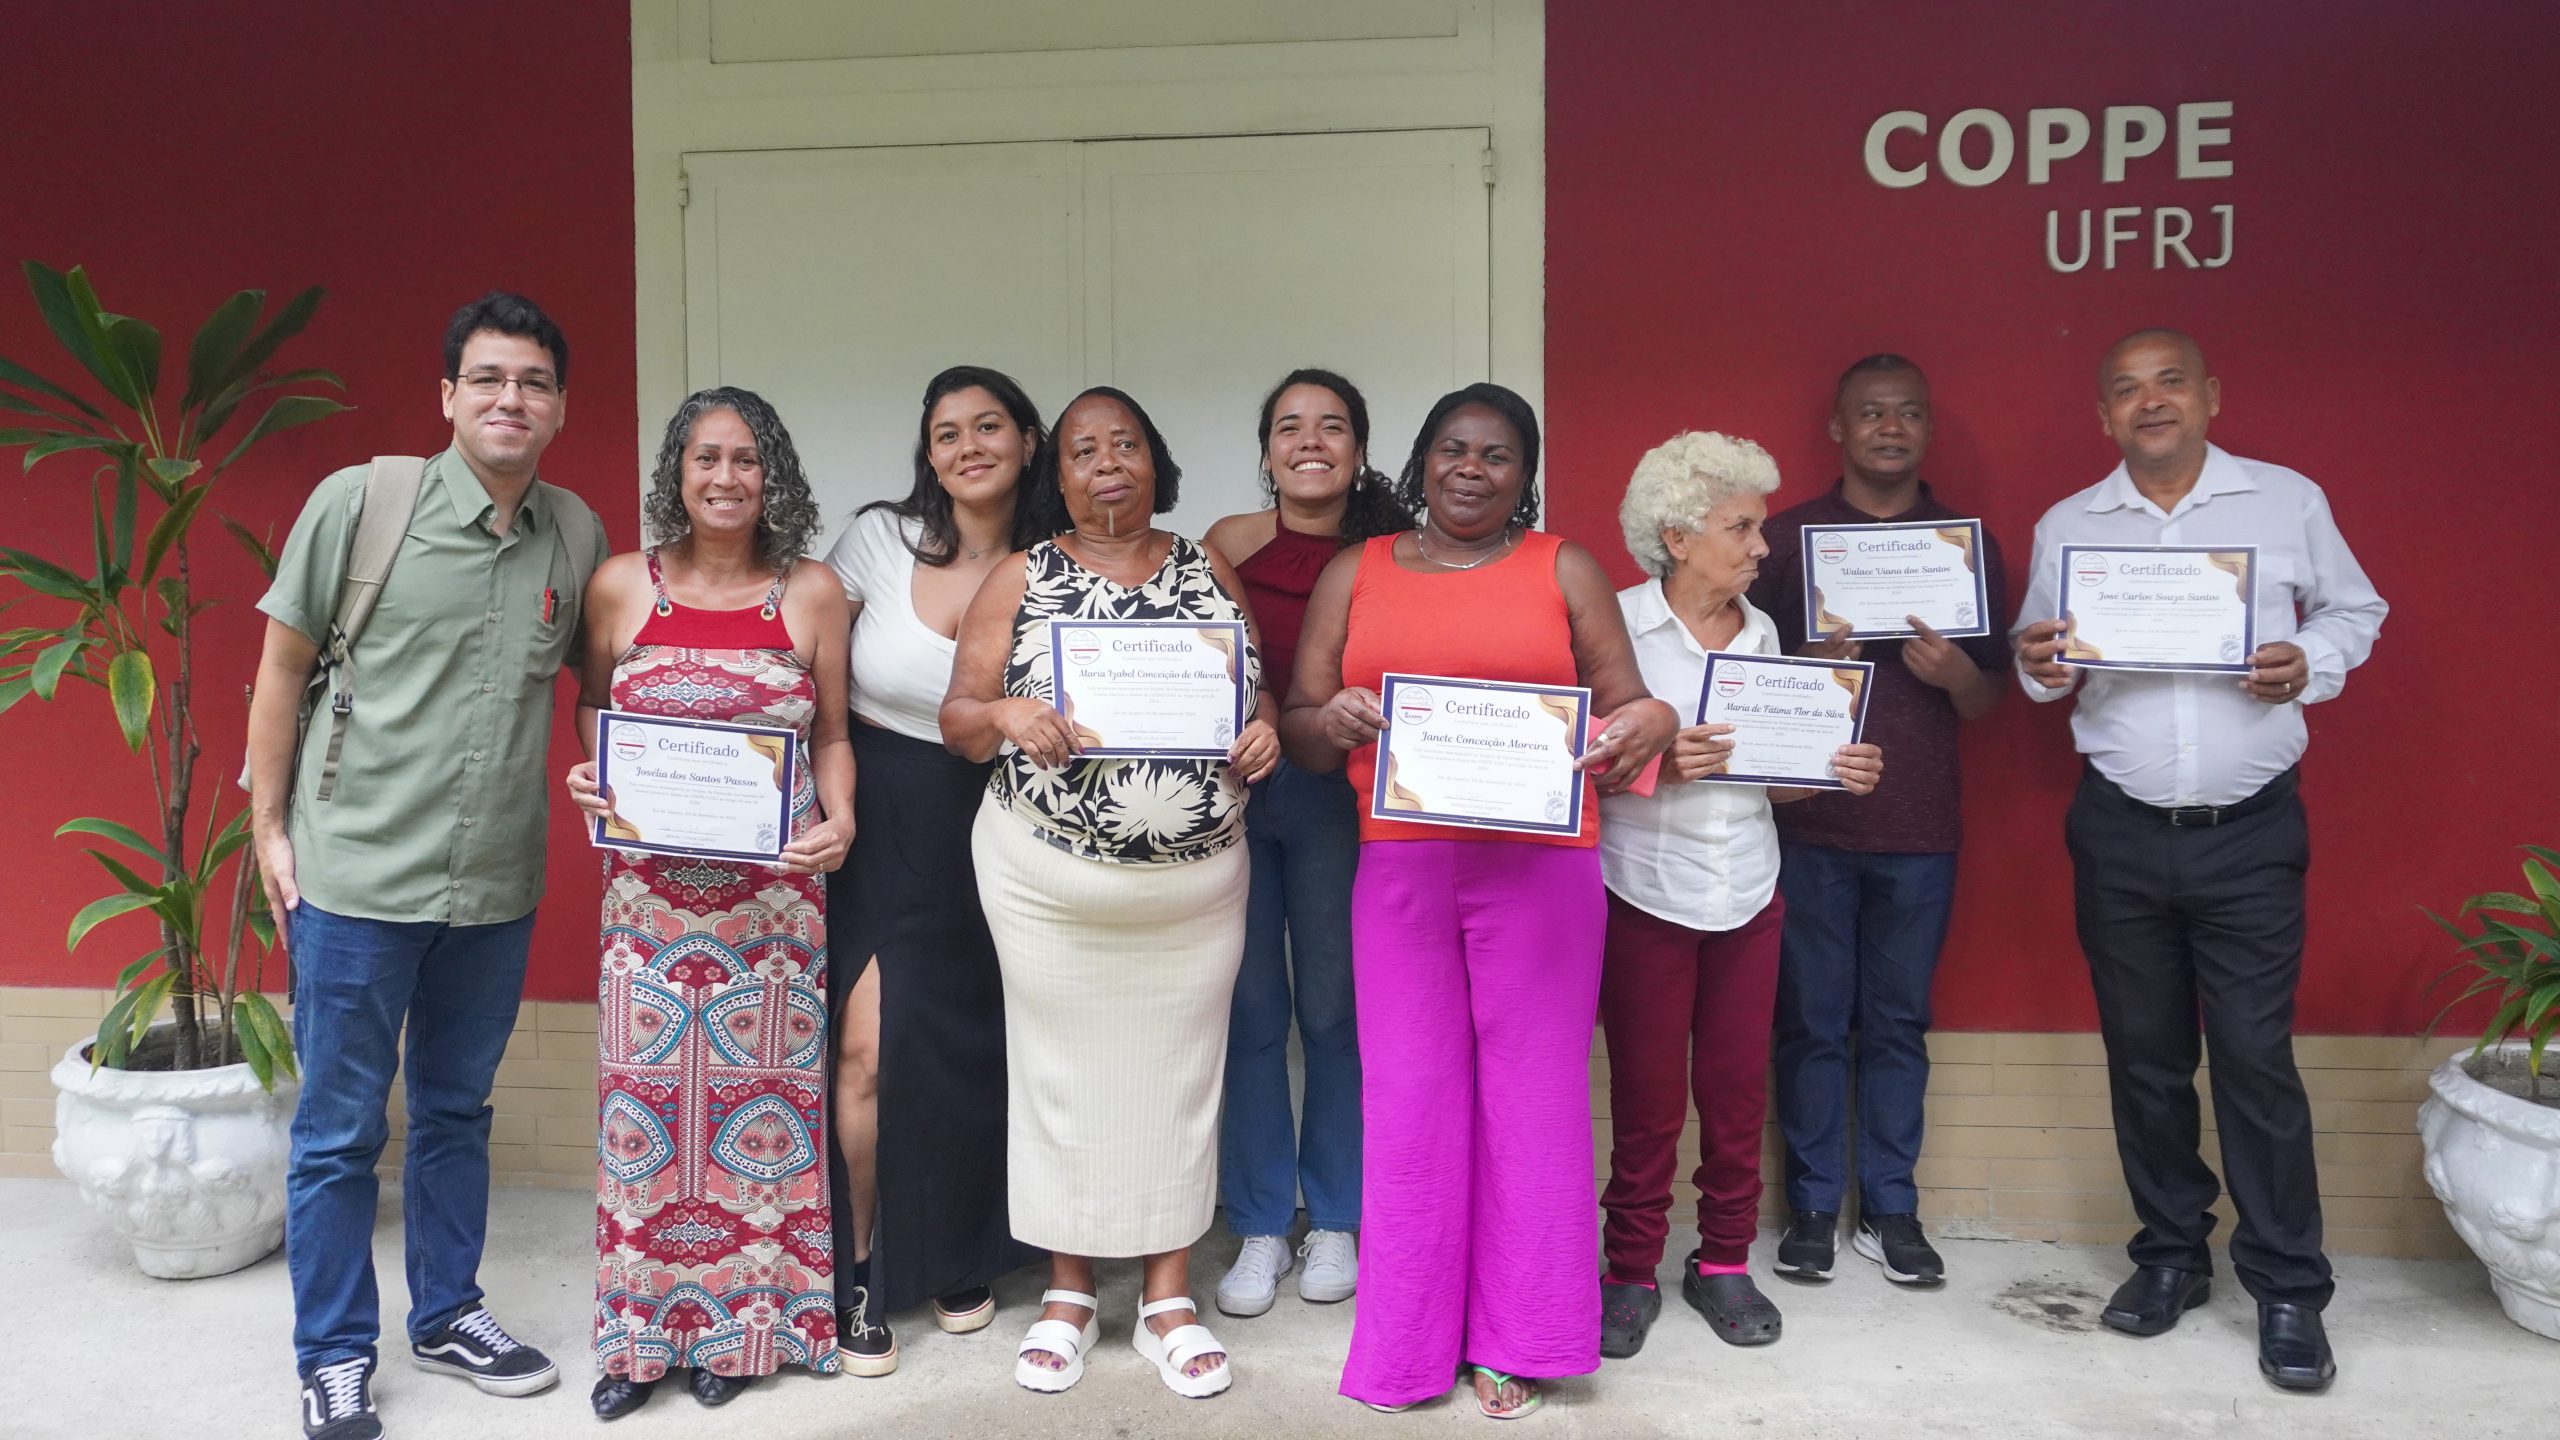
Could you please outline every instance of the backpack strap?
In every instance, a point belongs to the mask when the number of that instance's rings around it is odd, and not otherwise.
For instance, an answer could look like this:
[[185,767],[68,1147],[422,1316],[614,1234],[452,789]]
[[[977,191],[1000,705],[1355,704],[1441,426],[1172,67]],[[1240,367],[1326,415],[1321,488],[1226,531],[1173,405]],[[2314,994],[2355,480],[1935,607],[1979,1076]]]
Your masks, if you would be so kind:
[[333,794],[357,683],[352,651],[384,586],[412,519],[423,480],[424,458],[409,456],[378,456],[372,460],[331,627],[323,648],[325,667],[330,678],[330,733],[315,798],[326,802]]

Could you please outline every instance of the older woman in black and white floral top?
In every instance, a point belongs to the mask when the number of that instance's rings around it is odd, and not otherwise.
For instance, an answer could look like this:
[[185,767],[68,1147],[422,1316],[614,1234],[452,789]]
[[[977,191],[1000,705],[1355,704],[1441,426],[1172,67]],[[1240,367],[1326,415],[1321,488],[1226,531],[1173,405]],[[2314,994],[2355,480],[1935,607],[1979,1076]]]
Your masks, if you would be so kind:
[[[981,895],[1004,977],[1010,1095],[1008,1149],[1010,1215],[1017,1238],[1052,1251],[1052,1286],[1017,1358],[1016,1379],[1031,1390],[1061,1391],[1077,1383],[1098,1330],[1092,1258],[1145,1256],[1143,1302],[1132,1342],[1179,1395],[1212,1396],[1232,1382],[1226,1355],[1186,1295],[1188,1248],[1212,1220],[1221,1067],[1231,993],[1241,959],[1249,870],[1242,839],[1246,786],[1272,769],[1279,753],[1241,584],[1225,561],[1190,540],[1152,527],[1152,517],[1174,507],[1180,472],[1144,410],[1119,390],[1096,388],[1070,403],[1025,478],[1022,505],[1047,510],[1052,538],[997,567],[975,597],[963,623],[941,724],[948,748],[975,760],[1002,756],[972,834]],[[1075,733],[1054,702],[1048,622],[1054,618],[1245,621],[1243,681],[1256,706],[1224,759],[1079,758]]]

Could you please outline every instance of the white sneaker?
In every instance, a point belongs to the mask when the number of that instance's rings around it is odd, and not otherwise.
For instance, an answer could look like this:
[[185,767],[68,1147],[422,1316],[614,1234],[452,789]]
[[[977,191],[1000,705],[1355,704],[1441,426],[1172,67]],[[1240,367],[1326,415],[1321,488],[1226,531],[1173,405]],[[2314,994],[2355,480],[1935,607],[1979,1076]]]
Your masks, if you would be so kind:
[[1266,1313],[1275,1303],[1278,1280],[1293,1270],[1295,1263],[1285,1236],[1246,1236],[1239,1258],[1217,1287],[1216,1308],[1232,1317],[1247,1318]]
[[1350,1298],[1357,1289],[1358,1261],[1355,1237],[1350,1232],[1317,1229],[1309,1232],[1297,1253],[1307,1261],[1299,1278],[1299,1292],[1303,1300],[1315,1303],[1334,1303]]

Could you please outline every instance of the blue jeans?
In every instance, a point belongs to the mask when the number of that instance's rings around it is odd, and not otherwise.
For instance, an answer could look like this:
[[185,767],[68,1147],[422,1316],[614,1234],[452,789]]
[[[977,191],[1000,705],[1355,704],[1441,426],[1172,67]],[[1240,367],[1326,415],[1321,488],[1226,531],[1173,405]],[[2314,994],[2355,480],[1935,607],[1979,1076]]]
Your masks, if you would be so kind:
[[1931,986],[1952,907],[1955,854],[1871,854],[1789,842],[1783,845],[1780,887],[1786,902],[1773,1056],[1779,1119],[1787,1143],[1786,1192],[1791,1209],[1838,1212],[1848,1178],[1844,1134],[1851,1097],[1849,1037],[1857,1035],[1857,1170],[1864,1214],[1912,1214],[1918,1201],[1912,1176],[1923,1137]]
[[286,1193],[286,1252],[295,1305],[294,1345],[300,1370],[374,1354],[381,1321],[371,1250],[379,1188],[375,1170],[388,1137],[386,1106],[406,1024],[407,1145],[403,1176],[410,1339],[421,1339],[483,1298],[476,1280],[486,1229],[491,1111],[486,1102],[518,1012],[534,916],[479,927],[334,916],[305,901],[288,914],[294,989],[293,1029],[304,1081],[292,1126]]
[[[1251,875],[1244,954],[1232,1001],[1220,1146],[1220,1182],[1228,1226],[1240,1236],[1288,1234],[1302,1187],[1313,1227],[1350,1232],[1359,1226],[1362,1174],[1361,1076],[1351,963],[1350,900],[1359,847],[1356,797],[1340,775],[1315,775],[1284,762],[1253,789],[1246,816]],[[1303,1127],[1293,1123],[1286,1045],[1294,1011],[1306,1070]]]

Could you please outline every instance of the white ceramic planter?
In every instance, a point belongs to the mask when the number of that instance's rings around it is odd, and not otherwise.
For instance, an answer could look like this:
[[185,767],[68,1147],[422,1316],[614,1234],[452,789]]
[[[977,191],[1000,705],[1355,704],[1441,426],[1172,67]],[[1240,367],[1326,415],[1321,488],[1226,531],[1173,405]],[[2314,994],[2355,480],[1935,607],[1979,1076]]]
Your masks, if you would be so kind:
[[174,1073],[91,1068],[83,1041],[54,1068],[51,1077],[58,1089],[54,1163],[130,1245],[142,1272],[159,1278],[200,1278],[245,1268],[282,1245],[288,1130],[299,1086],[295,1078],[278,1075],[274,1091],[262,1090],[246,1064]]
[[[2419,1129],[2425,1146],[2425,1174],[2453,1226],[2488,1269],[2501,1306],[2514,1322],[2542,1336],[2560,1339],[2560,1110],[2514,1097],[2476,1079],[2466,1070],[2467,1048],[2442,1062],[2430,1075],[2431,1098],[2420,1108]],[[2522,1044],[2508,1044],[2497,1049],[2520,1052]]]

